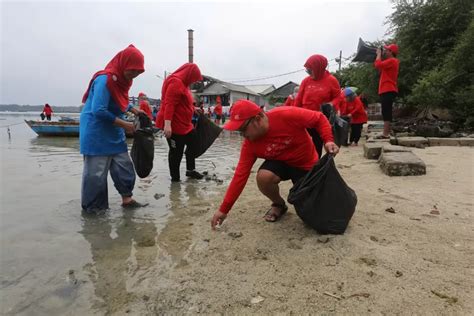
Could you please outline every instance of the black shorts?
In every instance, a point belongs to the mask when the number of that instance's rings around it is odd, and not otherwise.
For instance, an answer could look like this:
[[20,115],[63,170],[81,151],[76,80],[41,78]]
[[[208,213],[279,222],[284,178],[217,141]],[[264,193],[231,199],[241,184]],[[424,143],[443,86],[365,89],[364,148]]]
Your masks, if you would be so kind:
[[393,91],[391,92],[387,92],[380,94],[381,107],[383,120],[384,121],[392,122],[392,111],[393,103],[397,95],[397,93]]
[[283,180],[285,181],[291,179],[293,183],[294,183],[301,178],[305,176],[308,171],[287,165],[287,164],[281,161],[273,160],[265,160],[259,168],[259,170],[263,169],[268,170],[275,174]]
[[215,116],[217,120],[220,120],[222,117],[223,116],[219,115],[216,114]]

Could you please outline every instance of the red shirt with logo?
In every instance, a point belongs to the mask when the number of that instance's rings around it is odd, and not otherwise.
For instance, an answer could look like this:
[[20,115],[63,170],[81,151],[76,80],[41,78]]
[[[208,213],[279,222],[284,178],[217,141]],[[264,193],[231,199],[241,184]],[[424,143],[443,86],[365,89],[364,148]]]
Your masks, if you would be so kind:
[[383,93],[390,92],[398,92],[398,88],[397,84],[399,68],[399,60],[393,57],[383,60],[376,60],[374,63],[375,68],[379,70],[380,74],[379,87],[378,93],[379,95]]
[[240,158],[233,177],[220,208],[220,212],[228,213],[240,195],[244,188],[251,172],[252,167],[257,158],[282,161],[290,166],[305,170],[309,170],[315,165],[319,158],[311,138],[305,129],[310,128],[315,128],[325,143],[333,140],[332,129],[327,119],[321,112],[311,111],[304,109],[292,107],[278,107],[266,113],[269,121],[269,128],[266,134],[261,138],[255,141],[244,140],[241,149]]
[[327,71],[321,80],[316,80],[312,79],[311,76],[306,77],[302,82],[295,101],[294,106],[298,107],[302,107],[311,110],[316,111],[320,111],[321,104],[332,102],[339,97],[340,93],[340,86],[338,80],[332,75]]

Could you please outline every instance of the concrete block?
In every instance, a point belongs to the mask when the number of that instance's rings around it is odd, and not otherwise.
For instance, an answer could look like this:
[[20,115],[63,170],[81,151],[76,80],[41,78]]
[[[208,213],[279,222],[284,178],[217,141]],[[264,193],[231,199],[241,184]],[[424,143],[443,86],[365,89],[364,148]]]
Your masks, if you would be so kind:
[[381,154],[379,161],[382,171],[386,174],[390,176],[403,176],[422,175],[426,174],[426,166],[424,162],[412,152],[391,152],[385,153],[385,152]]
[[397,138],[398,145],[403,146],[409,147],[424,148],[429,145],[428,139],[423,137],[399,137],[401,138]]
[[382,147],[382,152],[388,153],[389,152],[412,152],[412,149],[408,147],[400,146],[389,144],[384,144]]
[[373,137],[369,137],[366,142],[369,143],[389,143],[390,141],[390,139],[378,139]]
[[363,148],[364,152],[364,157],[368,159],[378,159],[381,153],[384,143],[378,142],[371,142],[373,143],[368,143],[364,144]]
[[467,137],[463,138],[460,138],[460,145],[463,146],[474,146],[474,137]]
[[429,146],[460,146],[460,138],[444,138],[430,137],[428,138],[429,144]]

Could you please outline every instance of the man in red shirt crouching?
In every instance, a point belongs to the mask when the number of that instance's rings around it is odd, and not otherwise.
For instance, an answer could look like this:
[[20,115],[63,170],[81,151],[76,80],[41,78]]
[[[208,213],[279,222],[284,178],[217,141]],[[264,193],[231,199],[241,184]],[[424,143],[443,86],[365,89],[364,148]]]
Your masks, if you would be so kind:
[[265,113],[255,103],[245,100],[239,100],[233,105],[229,122],[224,125],[224,129],[241,132],[245,139],[242,144],[239,161],[232,179],[219,210],[213,216],[211,223],[213,229],[224,221],[228,213],[244,188],[251,172],[252,167],[258,157],[266,160],[259,168],[256,179],[259,190],[272,201],[271,207],[265,215],[265,220],[269,222],[275,222],[287,211],[288,207],[279,192],[279,182],[287,180],[296,181],[305,175],[317,162],[319,158],[317,154],[312,140],[307,131],[308,128],[314,128],[322,138],[326,152],[337,154],[339,149],[333,141],[332,129],[327,119],[321,112],[293,107],[280,107]]

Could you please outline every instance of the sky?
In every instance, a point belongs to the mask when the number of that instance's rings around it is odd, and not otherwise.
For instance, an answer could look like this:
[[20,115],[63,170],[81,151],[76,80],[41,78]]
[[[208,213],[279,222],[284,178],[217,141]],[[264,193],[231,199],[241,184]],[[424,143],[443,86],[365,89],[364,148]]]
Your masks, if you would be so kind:
[[[281,74],[301,69],[307,58],[313,54],[322,54],[330,60],[329,70],[337,70],[337,64],[334,60],[342,49],[342,57],[348,57],[355,53],[359,37],[370,42],[387,38],[386,18],[393,10],[390,0],[354,1],[289,1],[182,1],[178,2],[148,1],[10,1],[0,0],[0,76],[0,104],[41,104],[48,103],[54,106],[79,106],[83,95],[93,74],[104,67],[115,54],[132,43],[145,55],[145,72],[134,80],[130,95],[136,95],[141,91],[154,98],[159,98],[161,94],[162,78],[165,71],[172,72],[188,60],[188,29],[194,29],[194,61],[205,75],[232,82]],[[298,83],[305,77],[304,70],[294,74],[259,81],[235,82],[242,84],[273,84],[277,87],[291,80]]]

